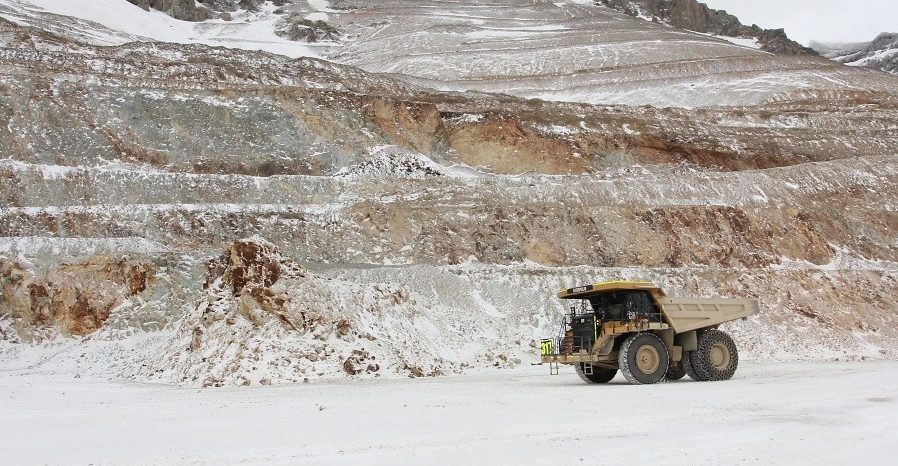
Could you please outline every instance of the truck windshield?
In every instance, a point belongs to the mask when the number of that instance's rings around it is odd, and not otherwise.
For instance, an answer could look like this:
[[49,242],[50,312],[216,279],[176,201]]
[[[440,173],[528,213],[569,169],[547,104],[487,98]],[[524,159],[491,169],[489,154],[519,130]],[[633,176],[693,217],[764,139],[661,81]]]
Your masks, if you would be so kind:
[[613,291],[590,296],[588,300],[592,311],[596,313],[597,317],[604,320],[629,320],[641,318],[648,319],[658,315],[659,313],[653,301],[646,291],[627,291]]

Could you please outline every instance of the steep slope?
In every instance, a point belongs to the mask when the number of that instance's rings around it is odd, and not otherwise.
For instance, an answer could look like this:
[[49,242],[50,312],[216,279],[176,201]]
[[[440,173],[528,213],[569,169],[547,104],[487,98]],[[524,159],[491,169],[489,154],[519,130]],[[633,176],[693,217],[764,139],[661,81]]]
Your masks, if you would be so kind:
[[[332,1],[257,3],[213,2],[207,4],[230,17],[197,22],[177,21],[155,10],[147,12],[123,0],[101,0],[58,3],[51,0],[1,0],[0,15],[19,24],[29,25],[77,40],[106,45],[116,45],[135,40],[206,44],[272,52],[289,56],[320,56],[378,73],[390,73],[413,83],[444,90],[494,92],[545,100],[687,108],[746,105],[807,98],[829,99],[830,93],[844,91],[895,93],[891,80],[847,69],[818,58],[776,56],[705,34],[698,34],[664,24],[649,23],[586,0],[523,2],[512,0],[473,2]],[[709,19],[708,33],[730,33],[736,18],[718,26]],[[767,31],[766,43],[781,44],[782,34]],[[701,7],[700,12],[683,16],[701,22]]]
[[329,22],[347,33],[343,46],[324,53],[331,59],[373,72],[394,74],[418,84],[441,89],[462,91],[470,89],[546,100],[691,108],[721,106],[755,105],[775,101],[814,98],[827,99],[830,93],[850,89],[857,91],[895,93],[893,80],[843,67],[816,57],[779,56],[732,44],[724,40],[645,21],[584,1],[545,2],[527,3],[515,1],[429,3],[395,0],[379,2],[333,1]]
[[[517,174],[532,171],[550,174],[573,174],[637,164],[664,165],[686,162],[713,169],[763,168],[839,157],[894,154],[898,143],[891,136],[895,99],[890,95],[846,89],[829,94],[826,106],[814,100],[778,103],[751,109],[724,109],[690,112],[679,110],[556,104],[483,95],[464,96],[423,90],[393,79],[311,59],[292,60],[279,56],[197,46],[135,43],[109,49],[86,46],[5,23],[6,45],[0,52],[0,62],[8,72],[1,79],[6,89],[4,126],[0,128],[0,146],[10,159],[30,164],[124,168],[146,166],[167,171],[259,175],[291,174],[330,175],[366,159],[370,149],[385,145],[405,146],[444,164],[463,163],[492,173]],[[27,195],[10,186],[10,199]]]
[[[609,279],[652,279],[673,294],[760,297],[763,314],[729,326],[748,360],[896,357],[897,207],[898,104],[892,90],[858,87],[858,75],[886,85],[896,78],[816,61],[805,61],[825,81],[844,71],[845,81],[788,93],[753,106],[689,110],[547,102],[510,96],[439,91],[409,84],[407,77],[378,75],[326,61],[204,46],[145,42],[103,47],[0,20],[0,301],[0,367],[52,368],[60,359],[78,359],[84,372],[158,382],[203,385],[285,382],[340,376],[366,377],[449,374],[475,367],[508,367],[533,359],[537,337],[554,333],[561,310],[552,293],[561,287]],[[734,46],[690,35],[678,53],[706,50],[703,40],[731,51]],[[514,15],[540,17],[560,6],[539,3],[534,10],[510,8]],[[403,18],[416,26],[427,15]],[[764,62],[771,55],[744,49]],[[343,9],[329,17],[362,13]],[[670,28],[639,25],[665,34]]]

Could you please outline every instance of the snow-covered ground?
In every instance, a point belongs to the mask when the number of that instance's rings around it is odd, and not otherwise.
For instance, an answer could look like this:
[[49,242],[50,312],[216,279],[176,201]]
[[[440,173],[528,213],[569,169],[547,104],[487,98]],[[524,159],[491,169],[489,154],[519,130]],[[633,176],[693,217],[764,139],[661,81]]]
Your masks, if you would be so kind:
[[621,376],[604,386],[581,383],[570,367],[563,367],[561,376],[548,376],[548,367],[526,365],[510,370],[488,370],[464,376],[414,379],[336,381],[307,384],[196,389],[82,378],[70,373],[53,373],[22,370],[0,371],[0,463],[12,465],[216,465],[249,464],[285,465],[378,464],[401,465],[515,464],[645,464],[892,465],[898,434],[894,427],[898,409],[898,361],[841,363],[743,364],[732,381],[700,383],[689,380],[646,386],[628,386]]
[[[146,11],[124,0],[1,0],[0,5],[0,16],[17,23],[52,30],[62,27],[66,31],[54,31],[72,37],[77,37],[90,43],[100,45],[119,45],[133,41],[154,41],[185,44],[201,44],[248,50],[260,50],[292,57],[318,56],[311,46],[275,35],[275,25],[282,17],[274,12],[278,8],[271,2],[264,3],[257,11],[239,10],[233,14],[231,20],[214,19],[201,22],[192,22],[177,20],[157,10]],[[320,18],[321,13],[310,13],[310,19]]]

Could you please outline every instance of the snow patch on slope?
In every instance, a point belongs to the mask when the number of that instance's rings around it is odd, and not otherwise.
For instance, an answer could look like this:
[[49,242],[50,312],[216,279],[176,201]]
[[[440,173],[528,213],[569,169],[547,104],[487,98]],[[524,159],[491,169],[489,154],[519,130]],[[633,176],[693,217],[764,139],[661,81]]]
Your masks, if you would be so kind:
[[309,46],[285,39],[274,34],[275,24],[282,17],[274,12],[278,7],[269,2],[262,4],[257,11],[240,10],[232,14],[232,21],[216,19],[199,22],[180,21],[156,10],[146,11],[124,0],[4,0],[0,5],[0,16],[19,24],[40,27],[44,27],[48,23],[59,22],[62,27],[79,29],[78,34],[95,45],[119,45],[134,41],[154,41],[185,44],[200,44],[248,50],[261,50],[294,58],[301,57],[318,57],[317,53]]
[[739,46],[750,48],[755,50],[759,50],[763,47],[758,38],[754,37],[735,37],[711,34],[709,33],[705,33],[690,30],[689,32],[699,35],[710,37],[726,41]]
[[475,171],[469,167],[463,166],[446,167],[435,162],[426,156],[415,151],[392,145],[385,145],[372,148],[368,159],[357,165],[341,169],[335,176],[339,178],[357,179],[372,178],[399,178],[422,179],[433,177],[451,176],[456,177],[468,177],[477,176]]
[[890,59],[896,55],[898,55],[898,49],[890,49],[888,50],[884,50],[878,51],[871,55],[860,59],[855,61],[846,63],[847,65],[852,66],[866,66],[872,62],[878,61],[882,61]]

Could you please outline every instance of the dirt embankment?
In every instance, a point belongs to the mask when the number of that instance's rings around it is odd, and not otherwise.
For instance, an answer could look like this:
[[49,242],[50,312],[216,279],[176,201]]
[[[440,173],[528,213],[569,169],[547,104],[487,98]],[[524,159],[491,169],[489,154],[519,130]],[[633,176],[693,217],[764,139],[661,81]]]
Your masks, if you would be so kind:
[[58,329],[63,335],[82,336],[90,334],[102,327],[115,308],[131,298],[145,292],[153,286],[155,280],[153,263],[147,261],[101,256],[94,256],[86,260],[75,263],[63,263],[42,274],[17,262],[0,259],[0,288],[3,298],[0,302],[0,311],[14,322],[19,338],[26,341],[40,340],[43,331]]

